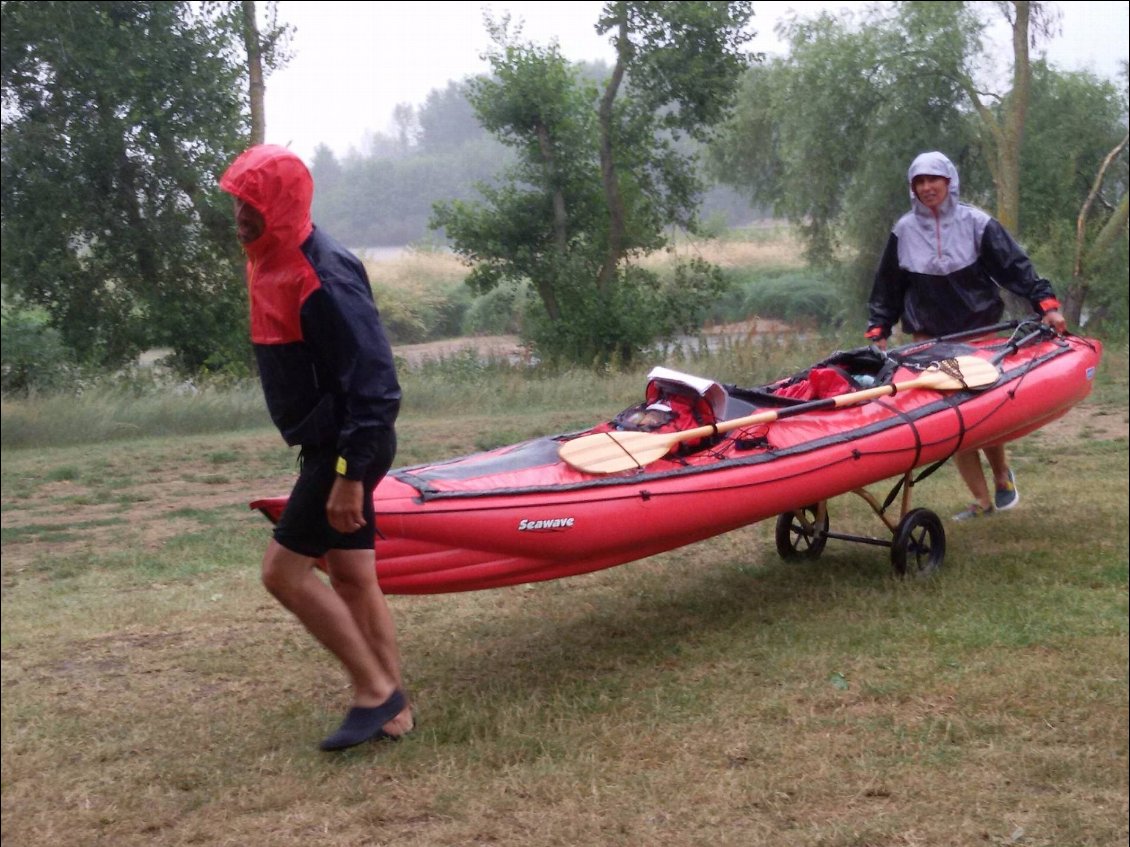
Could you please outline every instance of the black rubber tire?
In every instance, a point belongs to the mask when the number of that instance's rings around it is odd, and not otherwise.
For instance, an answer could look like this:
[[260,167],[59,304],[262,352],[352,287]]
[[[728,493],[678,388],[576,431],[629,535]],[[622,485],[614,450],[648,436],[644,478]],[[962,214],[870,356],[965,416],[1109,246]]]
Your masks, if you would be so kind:
[[[793,512],[787,512],[779,515],[776,522],[775,538],[777,551],[783,559],[816,559],[821,555],[826,545],[829,526],[829,514],[825,509],[822,526],[816,526],[817,506],[814,504]],[[803,522],[797,512],[803,515]]]
[[894,570],[901,577],[923,577],[932,574],[942,566],[945,554],[945,532],[941,519],[933,512],[927,509],[915,509],[905,515],[896,528],[891,550],[891,559]]

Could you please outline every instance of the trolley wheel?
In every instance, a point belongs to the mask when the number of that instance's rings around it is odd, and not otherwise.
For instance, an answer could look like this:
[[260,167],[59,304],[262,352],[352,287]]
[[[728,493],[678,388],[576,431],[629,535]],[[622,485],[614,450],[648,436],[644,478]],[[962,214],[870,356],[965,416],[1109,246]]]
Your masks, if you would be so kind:
[[891,558],[894,569],[898,575],[919,577],[929,575],[941,567],[945,553],[945,531],[939,516],[926,508],[909,511],[901,520],[896,528],[891,549]]
[[818,558],[826,546],[829,527],[829,518],[827,509],[825,509],[822,526],[817,526],[818,506],[814,504],[797,510],[780,514],[777,519],[775,534],[777,552],[783,559]]

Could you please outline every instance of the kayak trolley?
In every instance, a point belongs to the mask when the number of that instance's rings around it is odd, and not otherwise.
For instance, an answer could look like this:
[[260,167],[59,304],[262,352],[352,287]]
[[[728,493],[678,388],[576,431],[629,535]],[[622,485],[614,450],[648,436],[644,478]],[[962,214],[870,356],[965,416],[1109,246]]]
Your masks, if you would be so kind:
[[[776,521],[775,538],[777,552],[784,560],[819,559],[829,539],[840,540],[889,548],[892,567],[898,576],[924,577],[939,569],[945,557],[945,531],[941,520],[937,514],[926,508],[910,508],[910,495],[915,481],[908,471],[898,482],[883,504],[863,487],[852,491],[869,505],[891,533],[890,539],[831,532],[827,500],[779,515]],[[894,521],[887,513],[887,509],[902,490],[900,518]]]
[[[944,526],[938,515],[929,509],[911,507],[911,489],[942,466],[948,459],[942,459],[927,468],[915,477],[912,470],[902,474],[883,503],[864,488],[852,489],[853,493],[865,500],[891,533],[890,539],[831,532],[827,499],[780,515],[776,519],[775,540],[778,554],[785,560],[816,559],[822,554],[829,538],[889,548],[892,568],[899,577],[921,577],[930,575],[941,567],[945,556],[946,543]],[[1068,345],[1048,327],[1036,321],[1007,322],[984,329],[955,334],[938,340],[957,341],[1004,329],[1012,329],[1012,336],[1000,345],[1002,350],[990,360],[993,366],[999,366],[1004,358],[1036,340],[1051,339],[1065,349]],[[886,512],[901,494],[901,505],[898,521],[893,519]],[[896,349],[900,351],[912,350],[922,343],[918,342]]]

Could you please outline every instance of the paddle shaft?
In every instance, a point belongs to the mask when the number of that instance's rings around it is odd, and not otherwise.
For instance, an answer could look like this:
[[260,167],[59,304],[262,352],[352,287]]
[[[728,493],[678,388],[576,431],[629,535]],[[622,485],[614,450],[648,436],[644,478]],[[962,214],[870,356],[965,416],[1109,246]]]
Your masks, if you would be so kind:
[[750,425],[766,423],[808,412],[842,407],[924,386],[934,387],[937,383],[932,373],[905,382],[874,387],[832,397],[815,400],[774,411],[768,411],[721,422],[715,425],[704,425],[689,430],[685,430],[663,436],[672,445],[686,441],[724,433]]
[[595,433],[565,442],[559,449],[560,459],[581,472],[598,474],[613,473],[647,465],[661,458],[682,442],[719,435],[743,427],[770,422],[814,411],[839,408],[917,388],[926,388],[943,391],[985,387],[996,382],[1000,375],[996,366],[975,357],[959,357],[934,364],[915,379],[899,383],[884,385],[800,404],[779,410],[763,412],[678,432],[656,433],[629,431]]

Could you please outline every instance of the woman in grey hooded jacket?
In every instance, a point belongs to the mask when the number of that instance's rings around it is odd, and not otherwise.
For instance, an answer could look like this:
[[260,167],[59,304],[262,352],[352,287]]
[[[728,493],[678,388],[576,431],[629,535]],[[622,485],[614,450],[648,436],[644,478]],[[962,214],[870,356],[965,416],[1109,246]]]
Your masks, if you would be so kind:
[[[1036,274],[1026,254],[999,221],[979,209],[959,202],[960,184],[956,167],[944,154],[934,151],[917,156],[907,172],[912,210],[896,221],[879,265],[869,301],[869,321],[866,337],[884,348],[894,325],[901,320],[902,330],[919,340],[989,326],[999,321],[1005,311],[999,288],[1003,287],[1028,301],[1044,322],[1062,334],[1067,328],[1050,283]],[[1003,445],[984,449],[994,476],[995,491],[991,497],[977,450],[956,454],[955,462],[975,501],[954,518],[961,521],[1014,507],[1020,499]]]

